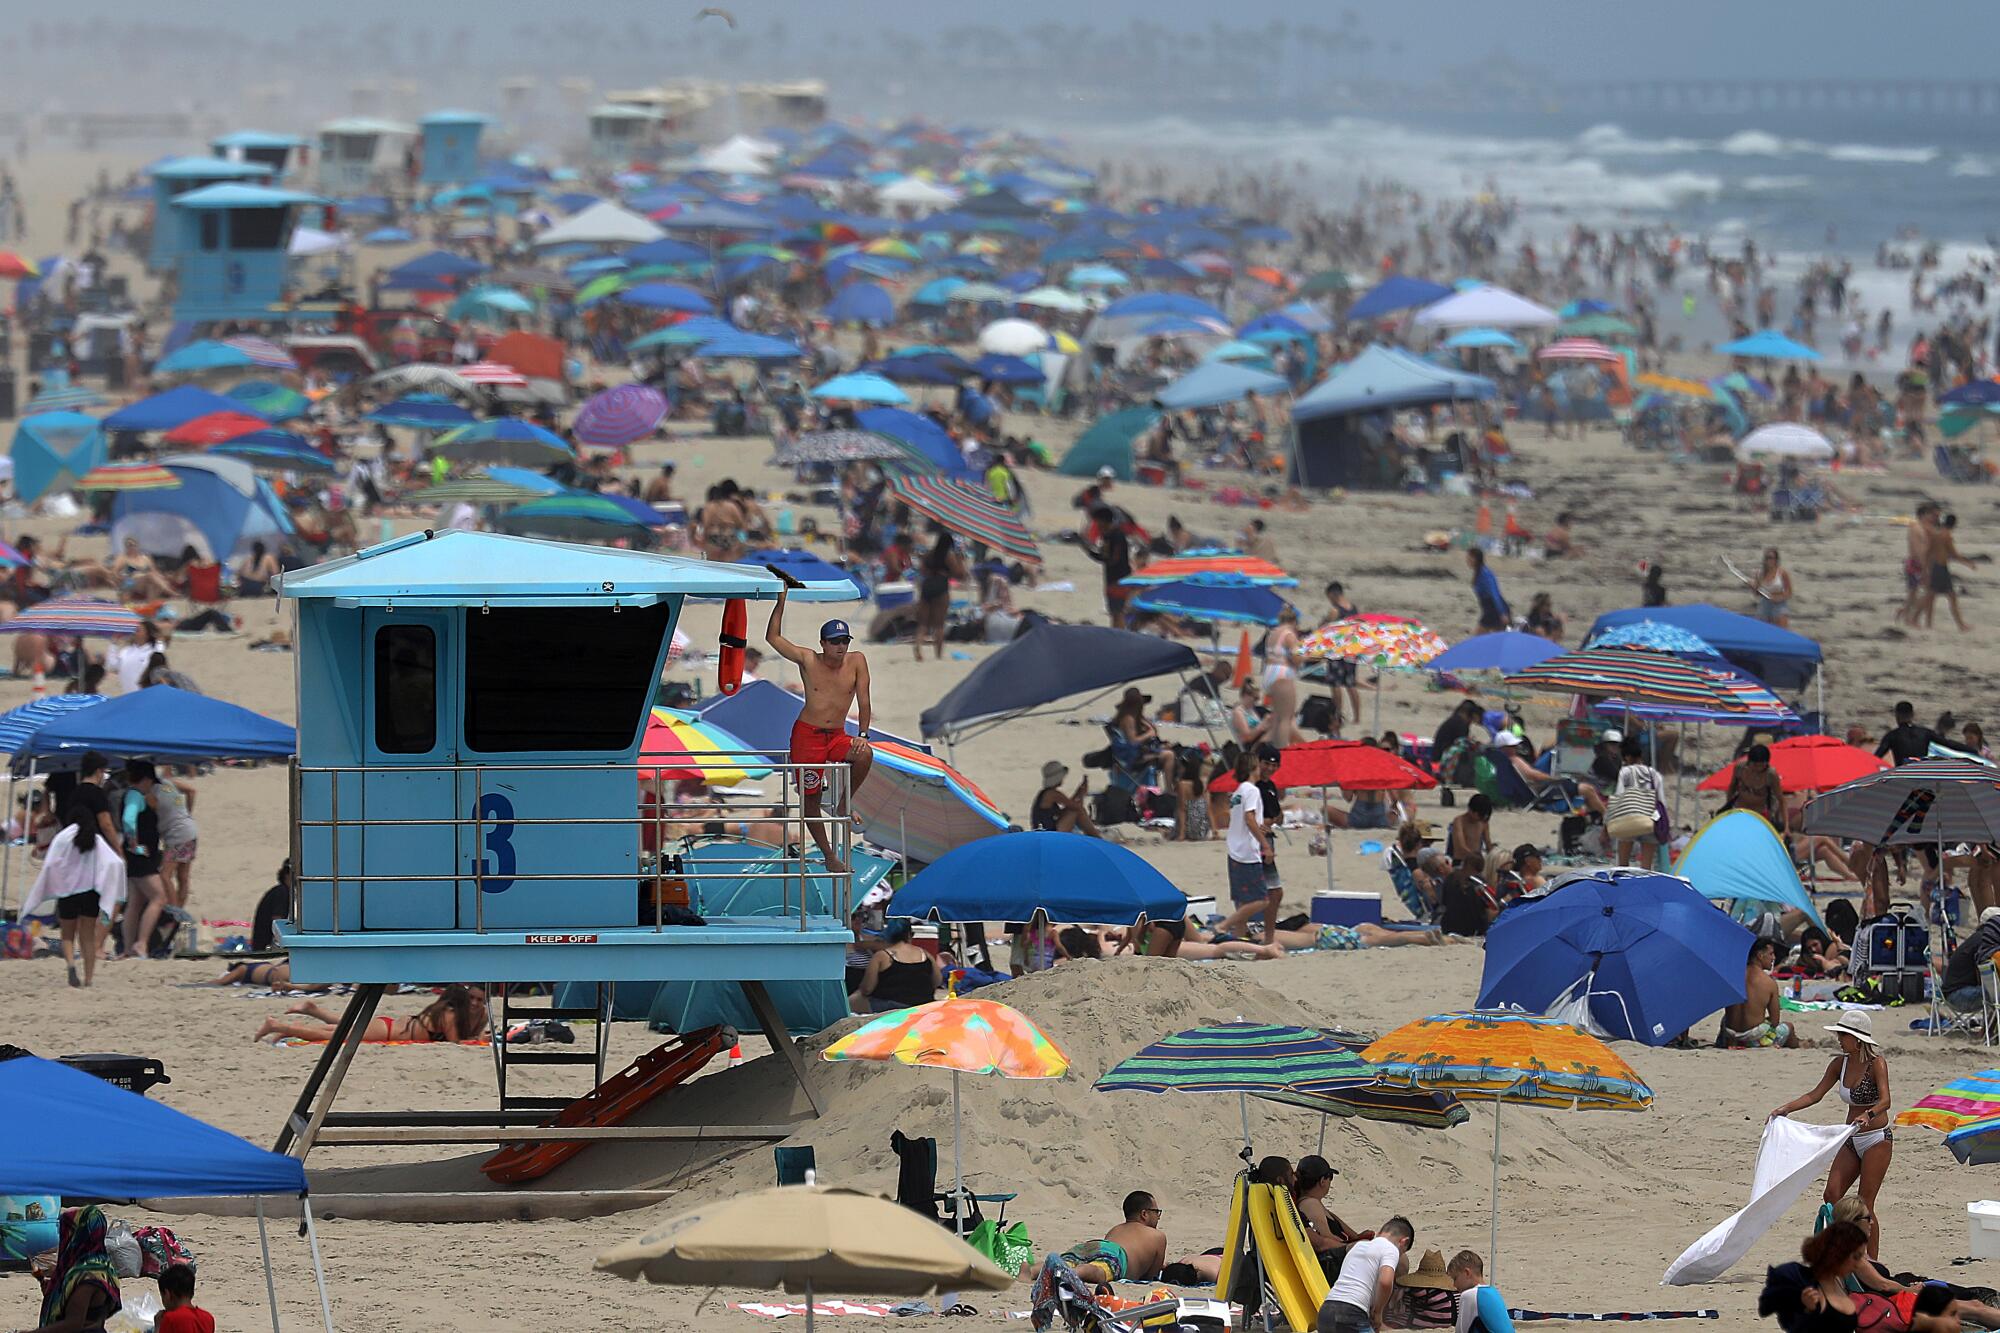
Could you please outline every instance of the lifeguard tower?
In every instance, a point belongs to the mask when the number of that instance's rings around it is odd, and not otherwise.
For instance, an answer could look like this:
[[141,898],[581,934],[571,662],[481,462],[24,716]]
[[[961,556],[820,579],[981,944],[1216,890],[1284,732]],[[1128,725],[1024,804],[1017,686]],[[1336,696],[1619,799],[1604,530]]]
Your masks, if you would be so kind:
[[219,153],[216,157],[186,157],[173,159],[153,167],[153,227],[147,265],[149,271],[159,273],[171,271],[174,267],[182,234],[175,225],[171,205],[180,196],[211,185],[233,182],[263,182],[273,175],[272,167],[262,163],[231,160]]
[[268,168],[274,180],[282,177],[289,171],[295,154],[306,146],[307,141],[301,137],[254,130],[241,130],[222,135],[210,142],[215,157],[231,161],[262,165]]
[[421,138],[421,183],[427,186],[443,186],[464,184],[478,177],[480,137],[492,118],[476,112],[449,109],[429,113],[419,123]]
[[173,317],[179,322],[201,323],[229,320],[266,321],[288,317],[280,301],[285,291],[289,258],[288,247],[300,208],[326,202],[307,193],[234,182],[210,185],[176,197],[170,205],[177,288]]
[[[292,780],[294,895],[281,933],[295,981],[355,984],[356,992],[277,1142],[301,1157],[318,1144],[587,1142],[592,1127],[538,1131],[566,1101],[508,1096],[508,1062],[595,1062],[598,1086],[606,1083],[604,1034],[617,982],[731,982],[803,1086],[806,1073],[766,985],[840,980],[849,941],[851,877],[819,862],[796,798],[799,773],[778,765],[786,846],[766,848],[731,866],[679,854],[661,832],[662,804],[644,810],[641,743],[673,631],[687,596],[770,601],[782,588],[779,578],[747,567],[464,531],[415,534],[283,577],[280,592],[294,606],[299,734]],[[399,983],[579,983],[595,987],[596,1004],[541,1012],[600,1021],[596,1054],[495,1046],[501,1103],[493,1112],[338,1113],[330,1105],[386,986]],[[616,1137],[775,1139],[789,1129],[685,1125],[641,1131],[623,1126]],[[775,886],[781,911],[730,915],[746,878]],[[847,772],[840,764],[828,771],[829,809],[845,809]],[[844,820],[820,816],[843,860],[852,834]],[[741,765],[740,755],[676,756],[673,765]],[[835,600],[845,584],[794,591],[800,601]],[[686,908],[672,906],[666,887],[684,888]],[[673,819],[712,817],[681,803]]]
[[590,155],[594,160],[610,163],[649,157],[661,147],[666,137],[667,117],[655,108],[606,102],[594,108],[589,114]]
[[370,118],[352,117],[330,121],[319,128],[319,158],[317,178],[320,189],[335,196],[363,193],[373,188],[383,167],[381,160],[385,142],[410,136],[415,132],[412,127],[400,123]]

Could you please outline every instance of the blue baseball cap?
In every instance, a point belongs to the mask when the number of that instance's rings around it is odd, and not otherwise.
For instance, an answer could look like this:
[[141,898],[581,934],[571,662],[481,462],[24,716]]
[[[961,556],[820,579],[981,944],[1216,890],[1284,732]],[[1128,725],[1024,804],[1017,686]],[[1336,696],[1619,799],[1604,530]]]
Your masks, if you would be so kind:
[[839,619],[834,619],[823,623],[820,629],[819,637],[821,641],[851,640],[853,636],[847,622]]

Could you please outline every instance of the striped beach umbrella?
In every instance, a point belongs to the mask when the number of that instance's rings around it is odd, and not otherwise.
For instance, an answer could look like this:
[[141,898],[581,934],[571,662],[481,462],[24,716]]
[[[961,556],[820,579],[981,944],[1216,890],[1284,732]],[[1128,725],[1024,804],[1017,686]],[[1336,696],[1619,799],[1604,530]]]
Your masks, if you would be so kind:
[[[1895,1124],[1933,1128],[1945,1134],[1944,1143],[1962,1164],[1989,1164],[2000,1160],[2000,1069],[1991,1069],[1950,1081],[1897,1116]],[[0,732],[4,731],[6,716],[0,714]]]
[[1982,843],[2000,841],[2000,771],[1974,760],[1942,758],[1920,760],[1859,778],[1813,799],[1804,809],[1805,832],[1858,839],[1875,846],[1961,842]]
[[542,495],[540,491],[486,476],[473,476],[449,480],[431,486],[404,492],[401,497],[402,501],[414,506],[432,506],[464,502],[477,505],[525,503]]
[[773,770],[766,764],[738,757],[751,754],[747,744],[721,728],[695,719],[677,710],[655,706],[648,719],[639,754],[642,763],[650,761],[655,767],[639,769],[639,778],[667,781],[701,781],[712,787],[732,786],[750,779],[768,776]]
[[90,388],[72,385],[58,388],[47,388],[27,402],[20,411],[23,417],[56,412],[77,412],[106,405],[110,400],[103,394]]
[[1146,567],[1121,581],[1122,585],[1135,587],[1216,578],[1241,580],[1266,586],[1297,586],[1298,580],[1275,564],[1237,552],[1209,550],[1153,560]]
[[142,619],[137,613],[113,602],[86,598],[65,598],[46,601],[30,608],[0,626],[0,632],[18,633],[33,632],[84,637],[122,637],[136,633]]
[[1616,698],[1638,704],[1684,705],[1735,714],[1747,711],[1739,700],[1721,690],[1702,668],[1665,653],[1631,648],[1601,648],[1562,653],[1506,677],[1510,685],[1603,698]]
[[942,477],[897,475],[891,478],[892,492],[909,507],[957,535],[998,548],[1026,562],[1040,563],[1040,556],[1035,540],[1014,512],[998,503],[989,492],[971,483]]
[[874,845],[899,852],[908,862],[931,864],[959,846],[1009,830],[1011,820],[972,780],[940,758],[909,745],[879,737],[869,741],[876,762],[867,784],[852,796],[852,812],[862,836]]
[[528,382],[527,377],[511,366],[491,361],[480,361],[455,368],[457,375],[467,383],[490,387],[525,387]]
[[1714,689],[1730,703],[1724,708],[1639,702],[1615,697],[1600,700],[1594,705],[1597,713],[1624,714],[1652,721],[1679,722],[1714,722],[1743,726],[1787,726],[1799,721],[1798,715],[1765,685],[1718,658],[1710,662],[1695,662]]
[[148,463],[127,463],[123,464],[104,464],[92,469],[77,481],[77,489],[85,491],[114,492],[133,492],[178,489],[182,484],[181,480],[165,467]]
[[0,753],[17,754],[41,728],[55,719],[75,710],[104,702],[107,696],[96,694],[58,694],[35,699],[0,714]]
[[263,368],[296,373],[298,369],[296,360],[290,351],[269,339],[252,335],[243,335],[223,339],[222,344],[240,352],[248,359],[247,364]]
[[1400,1027],[1366,1047],[1360,1055],[1379,1069],[1383,1084],[1451,1093],[1461,1098],[1493,1101],[1495,1111],[1489,1274],[1497,1271],[1501,1104],[1509,1102],[1555,1109],[1636,1111],[1650,1108],[1654,1094],[1629,1065],[1600,1040],[1565,1022],[1510,1010],[1474,1010],[1433,1015]]
[[668,406],[663,394],[649,386],[633,383],[616,386],[595,395],[583,404],[576,417],[573,430],[576,439],[583,444],[608,448],[622,447],[652,434],[666,414]]
[[1536,359],[1543,361],[1604,362],[1619,362],[1623,360],[1621,354],[1596,339],[1588,337],[1564,337],[1549,344],[1536,352]]

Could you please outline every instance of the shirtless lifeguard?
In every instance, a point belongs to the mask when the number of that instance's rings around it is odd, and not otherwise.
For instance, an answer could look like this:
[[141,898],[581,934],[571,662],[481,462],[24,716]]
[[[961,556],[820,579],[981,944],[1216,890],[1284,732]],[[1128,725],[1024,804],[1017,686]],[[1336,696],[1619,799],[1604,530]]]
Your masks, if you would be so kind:
[[[792,764],[807,765],[802,776],[803,805],[809,830],[829,868],[845,871],[850,868],[833,855],[829,838],[819,818],[827,777],[824,765],[846,761],[850,766],[850,797],[863,786],[872,765],[872,751],[866,740],[872,718],[869,669],[864,655],[849,650],[852,634],[845,620],[828,620],[820,628],[820,651],[814,652],[787,640],[781,631],[788,590],[780,593],[767,626],[767,641],[772,650],[798,666],[804,686],[805,704],[791,732],[789,758]],[[850,706],[857,710],[857,735],[851,737],[844,728]]]

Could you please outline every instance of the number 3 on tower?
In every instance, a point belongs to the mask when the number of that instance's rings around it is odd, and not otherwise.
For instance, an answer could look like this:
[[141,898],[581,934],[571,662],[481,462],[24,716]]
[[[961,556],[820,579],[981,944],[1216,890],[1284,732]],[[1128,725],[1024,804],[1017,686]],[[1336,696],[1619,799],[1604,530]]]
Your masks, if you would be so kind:
[[483,875],[482,888],[485,893],[500,893],[512,887],[516,870],[516,853],[511,841],[515,811],[510,800],[504,794],[489,792],[480,796],[474,818],[485,825],[484,850],[480,855],[476,873]]

